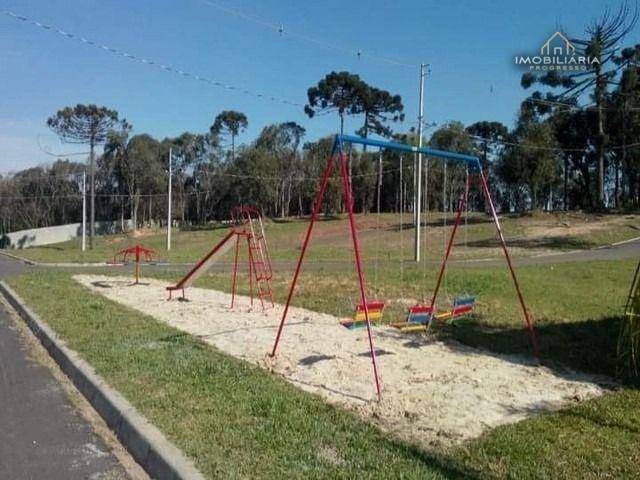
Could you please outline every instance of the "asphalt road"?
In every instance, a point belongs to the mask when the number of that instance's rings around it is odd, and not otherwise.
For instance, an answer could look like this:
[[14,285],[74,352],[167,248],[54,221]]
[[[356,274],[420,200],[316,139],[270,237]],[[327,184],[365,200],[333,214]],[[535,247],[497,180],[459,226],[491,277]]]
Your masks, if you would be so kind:
[[[50,480],[101,479],[117,480],[129,478],[128,474],[103,440],[96,434],[90,422],[81,415],[49,368],[40,362],[24,331],[19,329],[4,304],[0,303],[0,479],[15,480],[45,479]],[[0,258],[0,279],[19,272],[22,267],[15,262]]]

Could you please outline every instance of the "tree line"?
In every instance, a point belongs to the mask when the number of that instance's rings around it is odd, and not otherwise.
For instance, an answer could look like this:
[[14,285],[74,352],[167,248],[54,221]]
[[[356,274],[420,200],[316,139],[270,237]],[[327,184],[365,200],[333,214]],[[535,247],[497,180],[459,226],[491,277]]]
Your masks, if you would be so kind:
[[[624,4],[616,12],[609,11],[585,28],[584,36],[571,41],[584,52],[599,59],[595,64],[577,72],[548,71],[524,73],[520,85],[525,89],[537,88],[520,106],[514,128],[489,120],[466,125],[453,121],[440,126],[423,142],[432,147],[479,156],[500,209],[511,212],[544,209],[638,209],[640,198],[640,45],[620,48],[622,40],[637,23],[637,11]],[[249,126],[246,114],[231,110],[220,112],[204,132],[186,132],[174,138],[157,139],[146,133],[133,134],[133,127],[114,110],[94,105],[79,105],[58,110],[46,123],[63,141],[86,144],[90,146],[88,181],[89,198],[95,199],[95,220],[132,220],[135,226],[166,224],[169,152],[172,156],[174,223],[196,226],[226,219],[230,209],[236,204],[254,204],[274,218],[308,214],[332,144],[331,137],[308,141],[305,129],[293,121],[266,125],[255,140],[237,146],[236,137]],[[63,159],[46,166],[30,168],[0,178],[0,232],[80,221],[84,163]],[[364,137],[371,135],[417,144],[415,128],[404,128],[403,98],[367,83],[351,72],[330,72],[307,92],[308,102],[303,111],[311,118],[322,113],[338,113],[342,132],[346,115],[362,119],[362,126],[354,132]],[[413,156],[347,147],[356,211],[369,213],[379,205],[382,211],[413,210]],[[430,158],[425,200],[427,209],[453,209],[467,173],[462,166]],[[340,183],[336,170],[329,184],[324,211],[329,214],[343,211]],[[480,196],[472,198],[471,208],[484,208]]]

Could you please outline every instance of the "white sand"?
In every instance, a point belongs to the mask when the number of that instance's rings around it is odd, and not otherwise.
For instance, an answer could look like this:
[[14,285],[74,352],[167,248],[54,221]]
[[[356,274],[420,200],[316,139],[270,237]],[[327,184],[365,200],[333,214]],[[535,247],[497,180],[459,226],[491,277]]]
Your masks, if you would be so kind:
[[484,431],[499,425],[518,421],[540,412],[558,409],[581,400],[601,395],[605,390],[597,383],[606,379],[569,372],[558,373],[547,368],[531,365],[527,359],[516,356],[500,356],[454,343],[434,342],[422,336],[402,334],[389,327],[375,327],[375,345],[379,352],[378,363],[383,385],[383,400],[377,403],[365,329],[349,330],[341,326],[337,317],[291,307],[276,359],[269,357],[282,310],[282,305],[263,313],[260,308],[250,311],[248,298],[241,297],[234,311],[229,310],[230,294],[195,287],[187,290],[189,302],[167,301],[166,283],[145,278],[146,285],[131,286],[130,279],[89,275],[75,275],[75,279],[96,293],[150,315],[176,328],[194,335],[229,354],[278,373],[300,388],[320,395],[328,401],[351,409],[390,432],[426,445],[448,444],[480,435]]

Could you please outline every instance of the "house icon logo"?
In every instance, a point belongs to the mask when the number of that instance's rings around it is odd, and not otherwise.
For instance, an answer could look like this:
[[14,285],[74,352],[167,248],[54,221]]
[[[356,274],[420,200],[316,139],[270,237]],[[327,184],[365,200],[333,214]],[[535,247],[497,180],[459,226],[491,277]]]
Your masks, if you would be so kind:
[[564,55],[567,56],[574,55],[576,50],[572,43],[568,40],[564,34],[557,30],[542,46],[540,50],[540,55],[547,56],[560,56]]
[[539,49],[539,53],[533,54],[515,55],[514,60],[516,66],[527,69],[534,72],[541,71],[560,71],[565,72],[586,71],[593,68],[601,62],[599,57],[590,55],[582,49],[577,49],[567,37],[561,31],[555,31]]

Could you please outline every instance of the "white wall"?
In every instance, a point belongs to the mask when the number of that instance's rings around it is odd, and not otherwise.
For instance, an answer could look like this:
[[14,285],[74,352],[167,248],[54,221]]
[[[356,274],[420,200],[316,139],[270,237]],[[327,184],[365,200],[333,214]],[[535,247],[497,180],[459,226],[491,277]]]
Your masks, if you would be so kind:
[[[71,224],[18,231],[3,235],[0,239],[0,244],[4,248],[17,249],[21,249],[33,246],[47,245],[71,240],[82,237],[82,227],[81,223]],[[111,222],[96,222],[95,227],[96,235],[112,234],[121,231],[119,221]],[[130,229],[132,226],[131,220],[125,221],[125,228]],[[87,239],[89,231],[89,225],[87,225]]]

